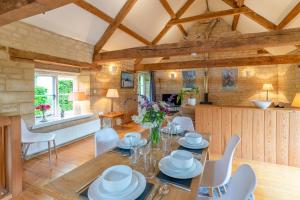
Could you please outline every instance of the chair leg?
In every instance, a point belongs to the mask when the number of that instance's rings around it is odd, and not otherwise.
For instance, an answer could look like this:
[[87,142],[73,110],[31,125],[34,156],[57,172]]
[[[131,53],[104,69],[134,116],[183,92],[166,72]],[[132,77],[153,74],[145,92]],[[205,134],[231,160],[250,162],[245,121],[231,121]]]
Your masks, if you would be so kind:
[[56,160],[58,158],[57,153],[56,144],[55,140],[53,140],[53,144],[56,157]]
[[51,166],[51,145],[50,141],[48,141],[48,145],[49,157],[49,166]]
[[26,144],[24,144],[24,149],[23,156],[23,160],[25,160],[30,146],[30,143]]
[[220,188],[221,187],[217,187],[218,195],[220,198],[222,195]]
[[224,186],[222,186],[224,190],[225,194],[227,191],[226,185],[225,184]]

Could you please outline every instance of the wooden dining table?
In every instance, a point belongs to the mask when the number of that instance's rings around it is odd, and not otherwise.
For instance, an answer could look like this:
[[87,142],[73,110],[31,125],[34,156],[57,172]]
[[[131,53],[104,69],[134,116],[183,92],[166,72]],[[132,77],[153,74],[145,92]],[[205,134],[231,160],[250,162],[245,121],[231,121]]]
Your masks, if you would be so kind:
[[[104,170],[112,166],[117,165],[127,165],[132,167],[133,169],[143,173],[143,169],[142,159],[139,160],[138,164],[131,166],[129,157],[124,155],[119,152],[113,151],[109,151],[105,153],[100,155],[62,176],[52,181],[46,185],[42,188],[44,192],[55,198],[62,200],[80,200],[85,199],[79,194],[83,191],[100,175],[101,175]],[[188,191],[172,185],[169,185],[169,193],[163,197],[163,200],[187,200],[196,199],[197,193],[202,176],[202,172],[200,175],[192,179],[190,191]],[[208,154],[208,148],[206,148],[198,155],[194,157],[199,160],[204,167],[209,155]],[[147,179],[148,182],[154,184],[153,190],[158,190],[162,183],[156,176],[153,178]],[[171,149],[174,150],[178,148],[179,144],[177,143],[178,137],[172,136]],[[164,156],[162,152],[156,150],[156,155],[158,160]],[[141,135],[147,139],[148,131],[144,131]],[[205,139],[207,139],[210,143],[211,135],[203,135]],[[158,192],[156,192],[154,200],[157,198]],[[156,170],[158,175],[159,170],[157,165]]]

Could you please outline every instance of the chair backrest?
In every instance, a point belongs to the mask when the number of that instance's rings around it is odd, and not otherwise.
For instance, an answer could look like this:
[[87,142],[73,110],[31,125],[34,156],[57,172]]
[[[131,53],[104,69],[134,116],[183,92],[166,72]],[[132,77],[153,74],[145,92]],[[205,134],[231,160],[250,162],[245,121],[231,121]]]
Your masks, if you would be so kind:
[[180,116],[176,116],[172,121],[174,123],[176,123],[180,125],[183,130],[190,131],[195,131],[192,119],[189,117]]
[[236,135],[233,135],[230,140],[226,147],[224,154],[221,160],[223,168],[225,174],[224,178],[225,177],[224,183],[227,183],[229,180],[231,176],[232,168],[232,163],[235,150],[240,141],[240,137]]
[[245,164],[245,165],[240,166],[237,171],[233,176],[228,185],[227,192],[222,196],[221,200],[248,200],[250,196],[254,191],[256,186],[256,176],[253,170],[249,165]]
[[97,156],[116,146],[119,139],[119,136],[117,132],[112,128],[103,128],[95,133],[95,156]]
[[30,138],[28,137],[32,136],[33,133],[28,130],[30,129],[28,129],[26,124],[24,120],[24,119],[21,118],[21,134],[22,140],[25,138]]

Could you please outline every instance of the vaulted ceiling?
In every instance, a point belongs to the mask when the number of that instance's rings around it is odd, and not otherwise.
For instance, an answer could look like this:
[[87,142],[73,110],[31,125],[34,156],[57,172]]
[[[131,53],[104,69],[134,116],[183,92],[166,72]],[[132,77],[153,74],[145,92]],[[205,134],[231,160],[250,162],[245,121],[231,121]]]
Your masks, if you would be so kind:
[[[171,43],[180,41],[195,21],[170,26],[166,26],[170,20],[174,20],[202,14],[208,11],[213,12],[236,8],[245,7],[253,12],[221,17],[234,29],[242,33],[252,33],[268,31],[272,29],[291,28],[300,27],[300,15],[297,14],[300,10],[299,0],[239,0],[235,1],[229,0],[128,0],[82,0],[75,3],[69,4],[51,11],[31,17],[27,18],[22,21],[56,33],[65,36],[73,38],[99,47],[99,50],[104,50],[108,51],[153,44]],[[266,49],[273,54],[284,54],[297,48],[293,46],[273,48]],[[284,23],[289,13],[289,19],[287,24]]]

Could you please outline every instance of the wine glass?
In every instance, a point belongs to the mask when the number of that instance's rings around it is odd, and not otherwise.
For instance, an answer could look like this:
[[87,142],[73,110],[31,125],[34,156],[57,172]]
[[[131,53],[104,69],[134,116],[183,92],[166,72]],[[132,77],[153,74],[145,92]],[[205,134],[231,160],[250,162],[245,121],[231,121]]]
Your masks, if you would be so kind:
[[131,154],[130,158],[132,166],[133,164],[134,166],[137,162],[139,158],[138,143],[139,141],[137,137],[133,135],[128,136],[129,138],[130,146]]

